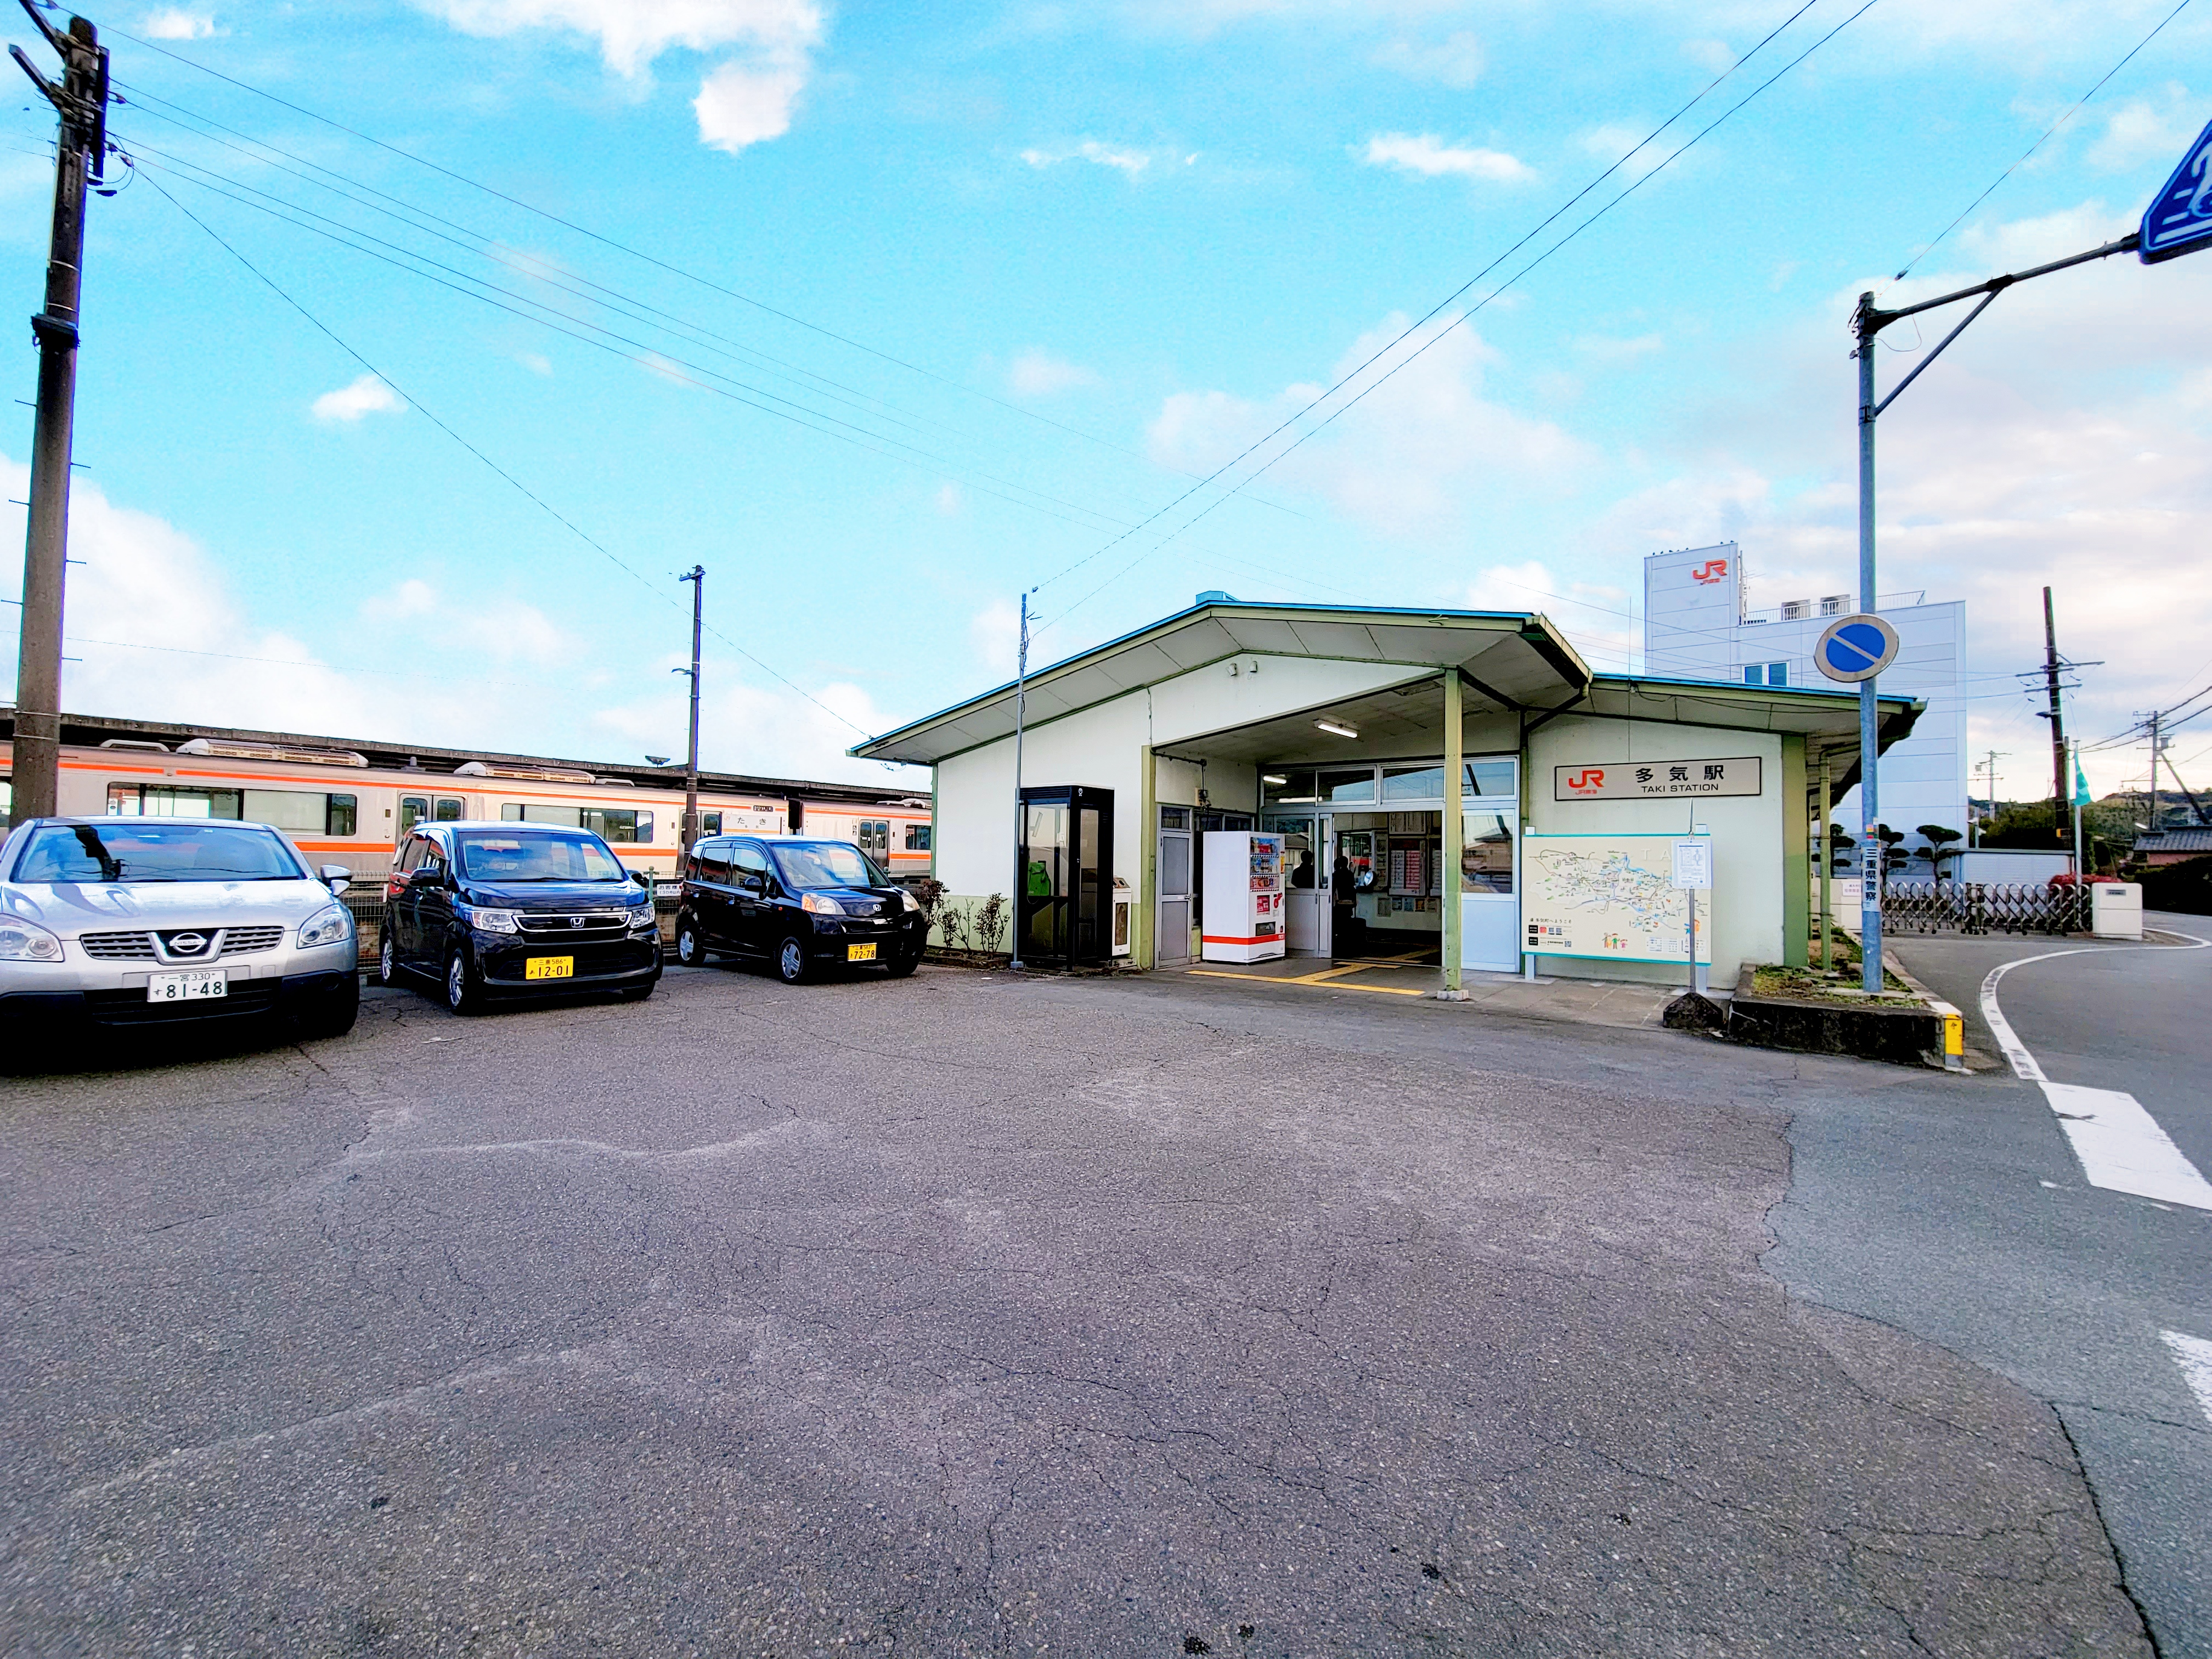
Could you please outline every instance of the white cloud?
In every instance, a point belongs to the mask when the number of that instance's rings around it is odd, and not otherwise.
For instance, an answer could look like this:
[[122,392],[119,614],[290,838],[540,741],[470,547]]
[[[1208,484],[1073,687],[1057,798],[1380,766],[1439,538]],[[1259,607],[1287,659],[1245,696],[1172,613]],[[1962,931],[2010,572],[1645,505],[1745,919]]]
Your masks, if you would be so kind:
[[217,33],[213,16],[179,7],[166,7],[149,12],[141,24],[142,30],[149,39],[187,41],[211,38]]
[[[1328,428],[1268,471],[1267,489],[1319,495],[1352,517],[1394,534],[1434,538],[1463,534],[1474,504],[1486,490],[1555,487],[1587,465],[1591,453],[1549,422],[1528,418],[1483,395],[1484,373],[1496,356],[1478,333],[1464,326],[1446,334],[1360,405],[1358,414]],[[1260,404],[1219,391],[1176,393],[1166,398],[1148,431],[1149,451],[1161,464],[1203,476],[1281,423],[1322,390],[1321,384],[1297,384]],[[1331,382],[1370,357],[1406,327],[1407,318],[1395,314],[1353,342],[1327,376]]]
[[[702,664],[702,763],[710,769],[775,776],[911,785],[922,793],[927,790],[927,773],[849,758],[842,751],[860,738],[854,728],[874,734],[892,725],[861,688],[840,680],[814,685],[809,697],[781,687],[764,690],[746,680],[750,667],[712,659]],[[672,677],[667,690],[642,699],[603,709],[592,720],[595,729],[618,738],[623,750],[681,754],[688,714],[688,684],[682,677]]]
[[1573,580],[1558,576],[1542,562],[1532,560],[1519,563],[1487,566],[1466,589],[1465,603],[1472,609],[1508,611],[1540,611],[1567,632],[1575,646],[1602,668],[1620,669],[1627,667],[1634,629],[1626,593],[1617,586]]
[[816,0],[416,0],[417,3],[465,33],[495,38],[532,29],[555,29],[596,40],[606,66],[623,77],[639,77],[664,52],[673,48],[734,54],[707,73],[694,103],[702,143],[733,154],[787,132],[796,103],[811,78],[814,55],[824,40],[825,14]]
[[407,578],[390,590],[365,598],[359,608],[362,621],[376,626],[436,616],[440,636],[464,643],[477,656],[503,664],[523,662],[550,664],[573,653],[574,641],[537,606],[514,599],[449,599],[430,583],[420,578]]
[[374,623],[398,621],[426,615],[435,609],[438,600],[437,591],[423,580],[411,578],[404,580],[388,593],[372,596],[363,601],[361,608],[364,618]]
[[2207,118],[2206,100],[2192,98],[2183,86],[2174,82],[2164,88],[2160,97],[2135,99],[2114,110],[2107,118],[2103,134],[2087,146],[2084,157],[2093,167],[2104,172],[2124,172],[2150,162],[2178,163],[2189,143],[2203,127]]
[[1483,148],[1444,145],[1436,136],[1389,133],[1372,136],[1360,158],[1365,165],[1389,167],[1423,177],[1457,176],[1504,183],[1526,182],[1536,177],[1531,169],[1511,155]]
[[363,374],[348,386],[318,396],[310,407],[314,419],[325,422],[356,422],[372,412],[401,413],[408,407],[391,387],[374,374]]
[[1099,376],[1091,370],[1054,356],[1041,348],[1033,348],[1018,354],[1009,365],[1006,381],[1010,390],[1021,397],[1046,397],[1073,389],[1099,385]]
[[1589,357],[1600,362],[1625,362],[1656,353],[1665,349],[1664,337],[1657,331],[1627,338],[1593,336],[1577,337],[1573,343],[1576,349]]
[[1485,67],[1485,56],[1479,38],[1471,31],[1455,32],[1440,42],[1419,42],[1395,39],[1378,47],[1370,58],[1371,64],[1421,82],[1439,84],[1456,89],[1467,89],[1477,84]]
[[1587,153],[1604,161],[1621,163],[1617,178],[1632,182],[1647,176],[1666,163],[1679,147],[1680,138],[1665,134],[1648,143],[1644,143],[1651,128],[1616,123],[1602,125],[1583,134],[1579,143]]
[[[1021,151],[1021,159],[1031,167],[1042,170],[1068,161],[1079,160],[1114,169],[1134,180],[1158,161],[1173,158],[1163,152],[1147,151],[1085,139],[1075,144],[1052,149],[1031,148]],[[1194,154],[1188,161],[1195,161]]]
[[940,485],[933,499],[934,508],[940,515],[949,517],[956,516],[962,511],[964,505],[963,495],[956,483],[947,482]]
[[550,376],[553,373],[553,366],[549,359],[540,353],[525,352],[518,355],[514,360],[521,366],[539,376]]
[[1716,76],[1731,68],[1737,60],[1737,53],[1723,41],[1715,39],[1698,39],[1683,42],[1681,48],[1683,55],[1694,64]]

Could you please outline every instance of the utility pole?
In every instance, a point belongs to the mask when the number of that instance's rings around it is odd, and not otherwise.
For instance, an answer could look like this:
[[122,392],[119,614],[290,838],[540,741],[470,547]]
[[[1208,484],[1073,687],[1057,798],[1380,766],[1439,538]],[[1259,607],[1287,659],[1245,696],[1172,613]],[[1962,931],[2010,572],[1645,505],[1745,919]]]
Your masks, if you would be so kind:
[[40,355],[23,580],[14,747],[12,814],[17,820],[57,813],[65,565],[84,216],[88,188],[101,184],[106,148],[105,112],[108,95],[108,57],[90,22],[72,15],[65,33],[56,31],[27,0],[24,10],[63,63],[61,84],[48,81],[21,49],[11,45],[9,52],[59,115],[53,203],[44,308],[30,319]]
[[1017,708],[1014,767],[1016,875],[1011,928],[1011,969],[1018,971],[1024,967],[1020,957],[1020,941],[1026,873],[1022,852],[1025,838],[1025,817],[1022,802],[1023,749],[1025,719],[1025,679],[1030,635],[1029,591],[1022,592],[1020,603],[1020,629],[1018,653]]
[[[1995,816],[1996,808],[1995,792],[1996,761],[2002,757],[2000,751],[1990,750],[1986,753],[1984,765],[1977,769],[1984,773],[1986,781],[1991,816]],[[1970,836],[1970,847],[1978,845],[1978,817],[1972,812],[1971,799],[1969,805]]]
[[699,836],[698,791],[701,677],[701,647],[704,568],[696,564],[692,570],[678,580],[693,584],[695,590],[690,668],[674,672],[689,673],[690,686],[685,805],[680,850],[686,854]]
[[2161,711],[2153,710],[2149,716],[2150,762],[2149,766],[2149,828],[2154,833],[2161,830],[2160,787],[2157,781],[2161,745],[2160,727]]
[[[2071,811],[2072,839],[2075,849],[2074,868],[2077,879],[2094,872],[2086,867],[2081,851],[2082,846],[2081,791],[2070,787],[2070,779],[2068,793]],[[2079,776],[2080,741],[2076,738],[2070,747],[2073,773]]]
[[[2071,793],[2066,772],[2067,751],[2063,732],[2060,678],[2061,665],[2056,647],[2052,591],[2047,585],[2042,591],[2046,635],[2046,658],[2045,671],[2052,749],[2054,837],[2063,843],[2069,840],[2065,829],[2068,820],[2068,803]],[[2078,866],[2078,848],[2069,848],[2075,854]]]

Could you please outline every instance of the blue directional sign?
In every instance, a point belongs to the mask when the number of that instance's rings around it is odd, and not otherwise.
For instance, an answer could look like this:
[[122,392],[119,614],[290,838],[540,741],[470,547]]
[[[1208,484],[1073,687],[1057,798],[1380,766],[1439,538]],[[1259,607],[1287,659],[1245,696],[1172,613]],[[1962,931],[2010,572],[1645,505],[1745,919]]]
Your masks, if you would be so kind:
[[1873,678],[1888,665],[1896,655],[1899,643],[1894,629],[1879,616],[1863,614],[1840,618],[1825,631],[1814,652],[1815,665],[1824,676],[1843,683],[1856,683]]
[[2141,222],[2139,257],[2146,264],[2172,258],[2212,242],[2212,124],[2200,133],[2166,184],[2148,208]]

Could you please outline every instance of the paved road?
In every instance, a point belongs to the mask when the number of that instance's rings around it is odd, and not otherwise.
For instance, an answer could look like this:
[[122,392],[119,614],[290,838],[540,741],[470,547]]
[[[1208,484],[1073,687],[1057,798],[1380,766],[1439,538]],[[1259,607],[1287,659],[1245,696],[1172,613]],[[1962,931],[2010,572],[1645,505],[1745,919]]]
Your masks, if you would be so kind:
[[379,994],[343,1042],[11,1082],[0,1099],[0,1231],[10,1306],[0,1344],[0,1649],[107,1653],[914,1653],[2143,1655],[2149,1651],[2060,1421],[2027,1391],[1898,1328],[1793,1296],[1760,1262],[1781,1214],[1801,1273],[1882,1212],[1802,1126],[1881,1118],[1915,1133],[2009,1109],[1996,1083],[1728,1048],[1680,1034],[1542,1024],[1444,1005],[1167,981],[1025,982],[952,970],[800,989],[713,969],[672,975],[652,1003],[453,1018],[413,996]]
[[[1884,1090],[1839,1111],[1817,1096],[1802,1101],[1792,1123],[1793,1190],[1773,1221],[1783,1242],[1768,1265],[1822,1304],[1879,1318],[1997,1370],[2051,1404],[2082,1459],[2128,1576],[2168,1659],[2212,1658],[2212,1425],[2166,1333],[2212,1341],[2212,1213],[2091,1185],[2045,1092],[1995,1060],[1999,1045],[1979,1016],[1980,991],[1992,968],[2071,947],[2065,941],[1939,938],[1894,942],[1915,975],[1966,1012],[1975,1043],[1997,1067],[1954,1087],[1950,1109],[1933,1114]],[[2002,1015],[2053,1081],[2132,1094],[2200,1169],[2211,1173],[2212,950],[2111,946],[2011,968],[1997,988]],[[2212,936],[2202,918],[2154,918],[2168,927]]]

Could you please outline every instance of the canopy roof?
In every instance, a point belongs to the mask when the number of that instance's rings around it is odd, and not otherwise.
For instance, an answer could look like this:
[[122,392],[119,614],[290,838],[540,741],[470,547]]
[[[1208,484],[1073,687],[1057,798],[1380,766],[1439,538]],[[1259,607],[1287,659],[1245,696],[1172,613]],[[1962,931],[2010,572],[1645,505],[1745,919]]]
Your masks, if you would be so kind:
[[[1402,665],[1410,672],[1401,684],[1177,742],[1176,747],[1218,758],[1288,762],[1352,756],[1354,750],[1316,739],[1315,716],[1333,716],[1360,732],[1363,750],[1382,743],[1406,753],[1441,748],[1442,698],[1421,695],[1443,669],[1462,672],[1465,713],[1518,715],[1525,728],[1564,714],[1803,734],[1814,763],[1824,753],[1835,762],[1838,795],[1856,782],[1858,699],[1855,690],[1753,686],[1662,677],[1596,675],[1541,614],[1207,601],[1039,671],[1026,680],[1026,720],[1036,726],[1239,654],[1286,656]],[[1010,683],[852,748],[856,757],[929,765],[1014,733],[1016,686]],[[1924,705],[1911,699],[1881,698],[1880,737],[1884,749],[1909,732]]]

